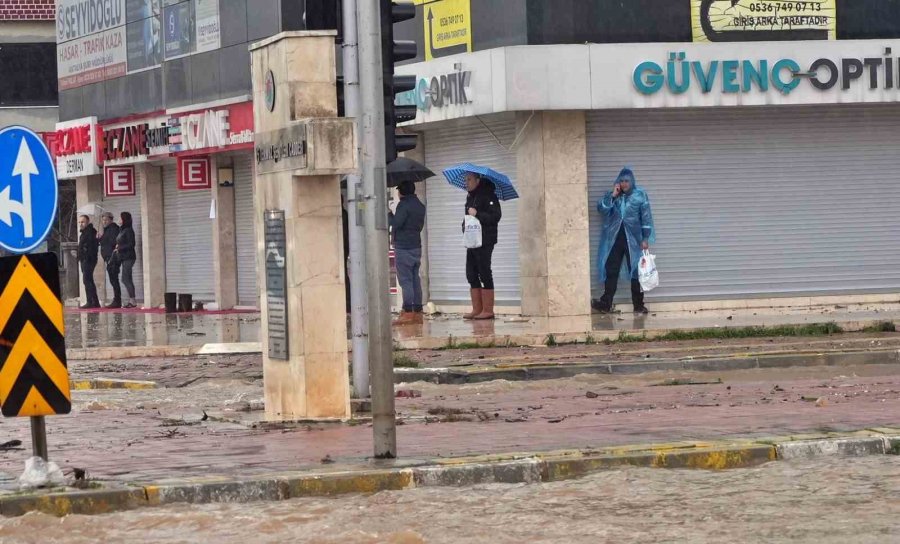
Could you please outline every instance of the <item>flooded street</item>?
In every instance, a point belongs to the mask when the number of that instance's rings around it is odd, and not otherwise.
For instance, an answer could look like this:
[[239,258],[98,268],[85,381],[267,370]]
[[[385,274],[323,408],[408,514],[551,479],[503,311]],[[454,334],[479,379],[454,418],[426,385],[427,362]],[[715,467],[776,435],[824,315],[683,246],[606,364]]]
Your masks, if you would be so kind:
[[56,542],[80,543],[133,541],[183,543],[214,541],[218,544],[283,542],[336,543],[484,543],[559,542],[740,542],[843,543],[890,542],[900,538],[900,456],[879,456],[863,458],[834,458],[800,462],[775,462],[756,468],[720,472],[650,469],[627,469],[599,473],[583,479],[532,485],[485,485],[467,488],[433,488],[333,498],[298,499],[285,502],[189,506],[181,505],[92,517],[74,516],[60,519],[33,513],[20,518],[0,520],[0,543]]

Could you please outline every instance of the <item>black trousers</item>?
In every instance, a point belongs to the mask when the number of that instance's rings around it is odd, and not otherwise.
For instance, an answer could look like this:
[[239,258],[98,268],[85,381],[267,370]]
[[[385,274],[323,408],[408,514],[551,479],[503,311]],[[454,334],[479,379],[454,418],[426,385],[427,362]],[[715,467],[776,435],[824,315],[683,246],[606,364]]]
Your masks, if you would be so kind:
[[99,305],[99,300],[96,285],[94,281],[93,273],[97,263],[96,261],[90,262],[82,261],[80,264],[83,277],[83,283],[85,290],[87,300],[86,303],[90,305]]
[[468,249],[466,256],[466,276],[471,288],[476,289],[485,289],[494,290],[494,285],[491,266],[494,245],[492,244],[473,249]]
[[121,285],[119,279],[119,275],[120,265],[118,261],[115,257],[112,257],[108,260],[106,260],[106,268],[109,281],[113,289],[114,297],[114,301],[121,301]]
[[[623,226],[620,230],[606,263],[605,271],[606,271],[605,291],[600,300],[600,305],[603,310],[608,311],[612,308],[614,297],[617,289],[620,270],[624,258],[628,264],[629,272],[634,273],[631,270],[631,263],[626,234]],[[631,279],[631,288],[632,302],[635,308],[643,307],[644,303],[644,296],[639,281],[635,279]]]

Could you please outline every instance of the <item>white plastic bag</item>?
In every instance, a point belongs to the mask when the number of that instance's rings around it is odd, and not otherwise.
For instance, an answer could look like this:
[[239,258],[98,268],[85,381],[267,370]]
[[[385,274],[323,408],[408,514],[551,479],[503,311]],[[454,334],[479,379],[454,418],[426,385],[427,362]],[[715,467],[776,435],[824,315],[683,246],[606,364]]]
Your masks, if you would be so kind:
[[57,486],[65,485],[65,478],[61,470],[55,462],[47,462],[40,457],[35,456],[27,459],[25,463],[25,470],[19,478],[20,489],[24,490],[42,487]]
[[469,215],[465,215],[464,225],[463,242],[466,249],[474,249],[482,247],[482,227],[480,222],[476,217]]
[[639,265],[639,281],[643,292],[648,292],[659,286],[659,277],[657,268],[655,262],[655,256],[651,254],[648,250],[644,250]]

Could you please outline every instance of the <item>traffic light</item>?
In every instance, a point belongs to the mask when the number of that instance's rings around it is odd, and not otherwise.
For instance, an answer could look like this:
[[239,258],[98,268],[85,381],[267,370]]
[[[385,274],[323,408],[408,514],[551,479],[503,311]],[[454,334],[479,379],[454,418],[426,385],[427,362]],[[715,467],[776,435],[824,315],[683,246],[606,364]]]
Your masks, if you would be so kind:
[[384,93],[385,143],[385,155],[386,163],[392,163],[397,157],[398,152],[407,151],[415,148],[417,139],[415,135],[397,134],[397,124],[416,119],[416,105],[395,105],[396,94],[414,89],[416,81],[415,76],[394,76],[394,63],[415,58],[417,54],[416,42],[405,40],[397,41],[393,40],[393,24],[415,18],[415,6],[411,3],[399,3],[388,0],[380,0],[383,81]]

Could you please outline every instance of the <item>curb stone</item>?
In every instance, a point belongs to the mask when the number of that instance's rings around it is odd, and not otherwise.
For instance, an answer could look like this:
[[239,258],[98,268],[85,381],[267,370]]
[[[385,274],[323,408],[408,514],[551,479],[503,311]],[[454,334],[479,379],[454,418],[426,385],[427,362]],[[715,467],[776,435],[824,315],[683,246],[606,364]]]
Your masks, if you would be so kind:
[[628,362],[604,362],[600,360],[589,362],[542,364],[531,362],[519,365],[505,363],[502,367],[488,366],[461,368],[394,368],[394,383],[406,383],[420,381],[442,385],[458,385],[496,380],[521,381],[568,378],[581,374],[629,375],[660,371],[680,371],[717,372],[735,370],[828,366],[846,366],[895,363],[900,361],[900,349],[884,350],[856,351],[833,353],[811,353],[799,355],[772,355],[750,356],[742,354],[733,356],[698,359],[654,359]]
[[774,460],[805,459],[834,455],[853,456],[900,454],[900,429],[882,428],[875,430],[839,435],[811,435],[782,439],[648,445],[603,449],[511,454],[424,461],[402,461],[403,465],[380,469],[280,472],[244,479],[211,477],[164,481],[126,488],[22,494],[0,496],[0,516],[19,516],[31,511],[38,511],[57,516],[101,514],[147,506],[158,506],[179,503],[241,503],[255,501],[276,501],[302,497],[323,496],[440,486],[465,486],[488,483],[540,483],[580,477],[602,470],[621,467],[684,468],[721,470],[757,466]]

